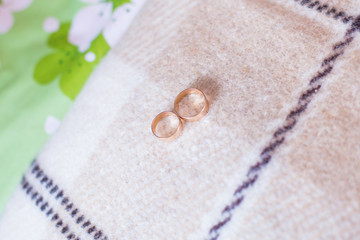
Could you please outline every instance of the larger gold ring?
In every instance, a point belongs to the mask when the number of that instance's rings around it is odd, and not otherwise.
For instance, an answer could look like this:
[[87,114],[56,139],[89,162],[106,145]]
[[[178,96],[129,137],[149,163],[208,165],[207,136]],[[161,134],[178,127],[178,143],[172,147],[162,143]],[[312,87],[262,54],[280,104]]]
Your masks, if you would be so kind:
[[[178,95],[175,100],[174,104],[174,108],[179,117],[187,121],[193,122],[191,121],[197,121],[201,119],[202,117],[206,115],[209,109],[208,101],[204,93],[198,89],[194,88],[190,88],[185,90],[184,90],[180,93]],[[192,115],[186,115],[182,113],[180,113],[180,102],[186,97],[193,94],[199,95],[203,98],[204,104],[202,107],[196,114]]]
[[[181,120],[178,115],[177,115],[174,113],[169,111],[165,111],[157,115],[154,119],[151,126],[152,131],[154,135],[158,138],[162,140],[168,141],[172,141],[179,137],[183,129],[183,125]],[[178,120],[178,125],[175,131],[174,131],[169,134],[165,135],[157,133],[157,127],[160,121],[168,117],[172,117],[170,116],[175,116]]]

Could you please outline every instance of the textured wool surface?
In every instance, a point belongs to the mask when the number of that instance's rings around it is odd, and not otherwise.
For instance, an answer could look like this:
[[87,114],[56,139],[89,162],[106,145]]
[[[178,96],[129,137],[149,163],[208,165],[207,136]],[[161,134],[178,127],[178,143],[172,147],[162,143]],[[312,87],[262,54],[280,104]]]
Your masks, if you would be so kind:
[[[123,40],[107,56],[92,76],[58,131],[37,157],[14,194],[0,220],[0,236],[5,239],[259,239],[357,239],[360,235],[360,143],[360,35],[360,3],[356,1],[298,1],[286,0],[170,1],[148,0]],[[151,121],[159,112],[172,109],[175,96],[187,87],[195,87],[204,91],[210,102],[210,112],[199,122],[185,123],[183,134],[174,142],[161,142],[153,136],[150,129]]]

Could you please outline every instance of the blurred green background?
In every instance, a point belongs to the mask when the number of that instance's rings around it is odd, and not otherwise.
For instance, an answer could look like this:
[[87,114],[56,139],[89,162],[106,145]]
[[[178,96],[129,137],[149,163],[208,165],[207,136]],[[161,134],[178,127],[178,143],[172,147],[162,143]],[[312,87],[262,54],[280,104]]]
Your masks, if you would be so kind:
[[[54,17],[61,22],[70,20],[83,4],[79,1],[67,0],[55,1],[35,0],[29,7],[22,11],[13,13],[14,19],[14,24],[10,31],[4,34],[0,34],[0,215],[3,210],[9,198],[29,165],[50,136],[44,128],[47,117],[61,120],[72,104],[72,100],[63,94],[59,87],[59,81],[54,81],[47,85],[40,85],[34,81],[33,76],[34,69],[38,61],[53,50],[47,46],[48,33],[43,29],[44,20],[48,17]],[[0,6],[4,3],[0,1]]]

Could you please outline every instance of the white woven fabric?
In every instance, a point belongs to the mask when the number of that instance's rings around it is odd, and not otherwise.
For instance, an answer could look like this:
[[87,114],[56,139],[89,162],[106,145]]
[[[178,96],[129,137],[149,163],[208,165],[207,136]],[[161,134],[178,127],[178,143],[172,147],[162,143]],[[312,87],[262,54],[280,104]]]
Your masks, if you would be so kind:
[[[92,76],[58,131],[48,143],[25,175],[23,182],[15,192],[0,220],[0,237],[6,239],[202,239],[356,239],[360,234],[360,199],[359,178],[360,103],[358,78],[360,62],[360,21],[356,14],[360,14],[360,4],[356,1],[332,1],[315,4],[315,1],[265,1],[261,0],[197,1],[169,1],[149,0],[121,42],[111,51]],[[201,121],[185,125],[182,136],[172,143],[158,141],[152,134],[150,128],[151,121],[160,111],[171,110],[176,95],[187,87],[197,87],[205,92],[210,102],[210,112]]]

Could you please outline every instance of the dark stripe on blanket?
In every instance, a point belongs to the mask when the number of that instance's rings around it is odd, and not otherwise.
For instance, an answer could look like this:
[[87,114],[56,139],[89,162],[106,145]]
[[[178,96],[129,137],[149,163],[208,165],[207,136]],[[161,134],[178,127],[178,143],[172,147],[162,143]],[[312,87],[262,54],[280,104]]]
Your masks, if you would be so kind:
[[346,24],[354,20],[354,17],[344,12],[339,10],[334,7],[332,7],[328,4],[324,4],[319,1],[315,0],[295,0],[293,1],[297,2],[303,6],[307,6],[307,7],[316,11],[320,13],[322,13],[329,17],[331,17],[336,20],[340,20],[344,23]]
[[86,233],[90,235],[96,240],[108,240],[108,237],[103,233],[105,232],[94,225],[90,220],[86,218],[76,206],[65,193],[64,190],[59,187],[52,178],[48,176],[35,160],[34,160],[31,168],[31,172],[44,188],[55,198],[74,220],[74,222],[82,228]]
[[[323,79],[331,73],[334,67],[334,65],[341,55],[343,55],[346,47],[353,41],[355,32],[360,31],[360,15],[357,18],[353,20],[351,27],[347,30],[343,40],[333,46],[332,51],[329,56],[322,61],[320,69],[309,82],[307,89],[299,97],[297,105],[288,114],[282,126],[277,129],[270,140],[268,145],[264,147],[259,157],[259,161],[250,167],[247,173],[245,180],[235,190],[231,199],[229,199],[228,203],[223,209],[219,219],[209,230],[207,239],[212,240],[216,240],[220,235],[221,231],[231,220],[234,210],[240,206],[245,197],[244,191],[252,187],[258,179],[261,172],[259,172],[271,162],[272,155],[285,141],[287,133],[294,128],[301,115],[307,108],[313,98],[319,91],[322,85]],[[305,4],[306,1],[301,1]]]
[[27,196],[31,197],[30,198],[40,210],[40,211],[44,213],[46,217],[48,217],[51,222],[53,222],[55,227],[59,229],[60,233],[63,234],[66,239],[80,240],[81,239],[74,234],[70,229],[68,225],[64,223],[64,222],[59,215],[59,214],[54,211],[52,207],[49,206],[49,204],[37,190],[29,183],[25,177],[23,177],[21,184],[22,189],[23,189]]

